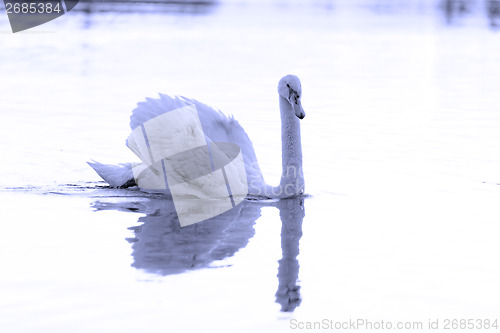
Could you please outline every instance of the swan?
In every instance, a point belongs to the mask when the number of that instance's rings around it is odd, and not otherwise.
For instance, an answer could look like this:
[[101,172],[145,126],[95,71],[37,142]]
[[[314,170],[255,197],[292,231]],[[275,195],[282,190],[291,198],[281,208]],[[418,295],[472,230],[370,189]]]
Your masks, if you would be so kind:
[[[183,97],[171,97],[160,93],[158,99],[148,98],[144,102],[140,102],[132,112],[130,123],[132,130],[149,120],[169,111],[191,105],[195,106],[207,142],[228,142],[235,143],[240,147],[244,162],[248,187],[248,195],[253,197],[276,198],[286,198],[299,196],[304,194],[304,179],[302,167],[302,154],[300,128],[300,120],[306,116],[301,104],[302,94],[301,82],[296,75],[287,75],[280,79],[278,86],[279,103],[281,118],[282,164],[281,180],[278,186],[271,186],[266,183],[260,169],[252,143],[245,131],[233,116],[227,116],[215,109],[196,100]],[[125,163],[116,165],[104,164],[94,161],[88,163],[110,186],[123,188],[136,185],[132,170],[133,164]]]

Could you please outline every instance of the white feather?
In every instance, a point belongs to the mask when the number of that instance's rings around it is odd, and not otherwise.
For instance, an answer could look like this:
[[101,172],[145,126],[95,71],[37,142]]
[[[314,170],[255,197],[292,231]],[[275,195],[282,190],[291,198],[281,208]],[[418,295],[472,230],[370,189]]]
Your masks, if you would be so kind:
[[109,164],[105,164],[95,161],[87,162],[97,173],[100,177],[104,179],[109,185],[115,187],[119,187],[125,185],[129,181],[134,178],[132,171],[132,167],[131,163],[123,163],[115,165]]

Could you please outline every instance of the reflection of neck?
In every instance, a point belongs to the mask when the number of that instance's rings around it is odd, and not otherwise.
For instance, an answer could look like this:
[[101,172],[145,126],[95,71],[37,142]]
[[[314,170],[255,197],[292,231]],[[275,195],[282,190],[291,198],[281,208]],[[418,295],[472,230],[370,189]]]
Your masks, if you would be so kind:
[[299,251],[299,241],[302,235],[302,224],[305,213],[303,206],[303,198],[294,198],[292,199],[283,199],[279,201],[278,206],[282,223],[281,239],[282,253],[283,257],[279,262],[278,275],[279,285],[276,294],[276,301],[282,305],[281,311],[288,312],[293,312],[296,307],[300,305],[301,301],[300,294],[300,288],[297,284],[299,269],[299,264],[297,258]]
[[295,112],[289,102],[284,98],[280,96],[279,98],[281,117],[282,155],[282,173],[279,187],[274,189],[274,193],[279,193],[278,197],[289,197],[295,195],[302,194],[304,189],[304,183],[302,167],[302,155],[300,129],[300,124],[299,119],[295,116]]

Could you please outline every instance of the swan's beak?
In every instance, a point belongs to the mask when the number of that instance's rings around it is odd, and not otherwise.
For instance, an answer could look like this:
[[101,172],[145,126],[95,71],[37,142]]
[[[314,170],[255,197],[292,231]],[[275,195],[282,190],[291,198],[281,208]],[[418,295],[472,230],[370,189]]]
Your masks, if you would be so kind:
[[299,97],[295,94],[294,94],[291,99],[291,104],[294,110],[295,114],[299,119],[303,119],[305,116],[305,112],[302,107],[300,97]]

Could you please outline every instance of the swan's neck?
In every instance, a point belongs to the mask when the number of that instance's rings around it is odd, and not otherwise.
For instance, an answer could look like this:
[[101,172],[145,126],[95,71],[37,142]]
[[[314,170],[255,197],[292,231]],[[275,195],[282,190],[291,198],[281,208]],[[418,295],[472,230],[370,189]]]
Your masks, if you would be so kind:
[[282,153],[282,172],[280,184],[278,189],[274,188],[275,194],[279,188],[279,193],[278,197],[289,197],[303,194],[304,190],[304,182],[302,166],[302,155],[300,129],[300,122],[290,104],[287,100],[280,96],[279,98],[281,117]]

